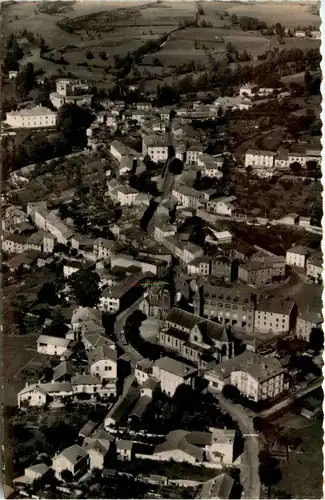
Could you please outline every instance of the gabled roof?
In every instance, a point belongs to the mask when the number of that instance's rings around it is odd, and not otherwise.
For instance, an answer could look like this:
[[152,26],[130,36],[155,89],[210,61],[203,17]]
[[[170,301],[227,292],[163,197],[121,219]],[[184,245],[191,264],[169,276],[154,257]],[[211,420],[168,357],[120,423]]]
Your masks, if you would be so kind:
[[109,347],[108,345],[102,345],[98,347],[87,353],[88,360],[89,364],[92,364],[98,361],[107,359],[116,362],[117,360],[117,352]]
[[44,344],[56,346],[63,347],[67,348],[71,342],[71,340],[69,339],[59,337],[44,335],[40,335],[37,340],[37,343],[44,343]]
[[198,493],[195,498],[200,499],[228,500],[231,496],[231,492],[233,488],[234,484],[234,480],[228,473],[224,473],[216,477],[203,483]]
[[170,312],[166,319],[167,322],[175,323],[180,326],[189,330],[190,330],[202,319],[197,316],[193,314],[178,308],[173,307]]
[[80,460],[85,458],[88,454],[87,453],[83,448],[76,444],[75,444],[71,446],[70,447],[63,450],[57,455],[52,459],[55,460],[59,458],[59,457],[63,457],[73,465],[76,465]]
[[53,381],[57,381],[59,379],[63,376],[67,375],[72,376],[73,370],[72,364],[67,361],[63,361],[53,369]]
[[162,370],[170,373],[176,375],[185,379],[186,378],[192,376],[197,373],[197,369],[185,363],[176,360],[167,356],[159,359],[155,361],[154,366]]
[[71,324],[78,323],[84,321],[90,320],[91,319],[97,323],[101,325],[102,325],[102,312],[96,309],[91,308],[87,307],[79,307],[73,311],[71,322]]
[[157,445],[154,451],[154,455],[168,451],[180,450],[189,455],[200,461],[203,461],[204,455],[204,451],[197,444],[205,445],[211,443],[211,433],[194,433],[197,434],[202,434],[202,440],[199,436],[195,436],[194,441],[196,444],[193,443],[191,438],[193,433],[183,430],[176,430],[171,432],[166,436],[166,440],[162,443]]
[[71,382],[72,386],[79,385],[96,385],[101,384],[101,380],[94,376],[95,375],[87,374],[84,374],[80,375],[76,375],[72,377]]

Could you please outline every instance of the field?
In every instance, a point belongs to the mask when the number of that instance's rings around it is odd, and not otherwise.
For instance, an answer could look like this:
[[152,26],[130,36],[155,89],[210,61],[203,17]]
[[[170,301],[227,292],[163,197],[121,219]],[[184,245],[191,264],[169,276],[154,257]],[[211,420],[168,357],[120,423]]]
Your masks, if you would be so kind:
[[[73,73],[77,77],[96,82],[100,87],[109,88],[114,80],[110,74],[110,68],[114,67],[114,56],[124,56],[138,48],[149,40],[154,40],[175,30],[182,21],[194,19],[197,7],[195,2],[171,2],[167,1],[159,3],[129,1],[127,5],[116,2],[93,2],[71,2],[66,6],[59,4],[54,8],[52,3],[43,4],[24,2],[14,4],[4,11],[3,34],[5,38],[11,32],[18,33],[24,29],[36,33],[42,34],[51,51],[45,55],[58,60],[62,57],[67,62],[65,66],[40,58],[39,50],[34,47],[29,47],[30,53],[23,59],[22,64],[32,61],[36,69],[42,69],[46,75],[57,74],[59,70]],[[270,47],[279,45],[275,36],[270,40],[256,32],[244,32],[229,26],[229,18],[223,13],[257,17],[271,25],[279,21],[285,26],[292,28],[299,26],[318,26],[320,22],[319,17],[311,13],[307,6],[295,4],[294,9],[292,5],[284,4],[263,3],[263,5],[219,2],[203,2],[204,15],[200,15],[200,20],[211,23],[212,27],[189,28],[173,33],[159,51],[144,58],[143,63],[148,66],[147,70],[151,73],[159,71],[150,69],[155,57],[165,66],[176,66],[192,60],[206,64],[208,60],[207,49],[216,60],[225,56],[226,44],[230,41],[240,52],[246,51],[254,57],[264,52]],[[292,46],[299,48],[319,47],[320,41],[305,39],[285,39],[285,43],[278,48],[288,48]],[[169,82],[168,76],[173,73],[166,67],[166,74],[156,81],[151,80],[148,90],[155,89],[162,80]],[[142,75],[144,71],[143,66],[137,66]],[[85,56],[90,50],[92,54],[91,59]],[[105,58],[100,57],[100,52],[105,52]],[[222,39],[216,42],[216,36]],[[150,80],[145,73],[144,78]]]

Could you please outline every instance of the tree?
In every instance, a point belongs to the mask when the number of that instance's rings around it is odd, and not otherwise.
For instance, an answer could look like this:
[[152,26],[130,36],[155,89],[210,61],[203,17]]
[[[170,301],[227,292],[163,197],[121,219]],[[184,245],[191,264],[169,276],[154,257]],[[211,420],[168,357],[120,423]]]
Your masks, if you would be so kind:
[[266,451],[262,451],[259,455],[260,463],[259,470],[259,474],[261,482],[268,490],[268,498],[270,498],[271,486],[278,484],[282,476],[281,471],[279,468],[279,461],[273,457]]
[[107,60],[107,56],[106,52],[102,51],[99,53],[100,58],[105,61]]
[[310,348],[315,350],[317,352],[321,351],[324,347],[324,333],[322,329],[323,328],[312,328],[311,332],[310,333],[309,344]]
[[48,303],[50,305],[56,305],[58,302],[58,298],[56,294],[56,287],[54,283],[48,282],[50,283],[44,283],[38,293],[38,299],[42,302]]
[[24,66],[20,72],[18,74],[16,80],[16,87],[18,91],[21,95],[27,95],[34,87],[36,83],[34,68],[33,64],[29,62],[26,66]]
[[81,270],[76,272],[71,276],[70,280],[74,293],[79,305],[86,307],[94,307],[98,302],[100,296],[99,283],[99,276],[95,272],[87,270]]
[[231,17],[231,23],[234,25],[238,23],[238,16],[236,14],[232,14]]
[[73,482],[73,476],[70,470],[66,469],[61,472],[61,477],[65,482],[69,483]]
[[79,143],[85,140],[85,131],[90,125],[94,119],[94,118],[88,109],[80,107],[74,104],[64,104],[60,109],[58,113],[57,122],[57,130],[67,137],[70,140],[74,143]]
[[86,54],[86,58],[89,59],[93,59],[94,57],[93,53],[90,51],[89,50]]
[[240,392],[238,388],[230,384],[228,384],[223,387],[222,392],[223,396],[228,399],[234,402],[237,402],[241,400],[241,397]]
[[293,172],[295,174],[299,174],[297,175],[301,174],[302,170],[302,167],[300,163],[298,162],[294,162],[290,164],[290,168]]

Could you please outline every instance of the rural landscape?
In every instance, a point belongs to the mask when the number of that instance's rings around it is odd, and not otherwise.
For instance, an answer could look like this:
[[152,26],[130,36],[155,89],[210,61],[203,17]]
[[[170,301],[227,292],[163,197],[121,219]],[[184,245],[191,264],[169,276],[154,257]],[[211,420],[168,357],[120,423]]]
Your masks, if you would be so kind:
[[66,498],[317,499],[323,497],[323,406],[322,375],[324,342],[322,304],[323,292],[321,146],[321,42],[319,2],[155,1],[8,1],[1,3],[1,105],[2,225],[1,240],[2,300],[3,406],[1,463],[5,498]]

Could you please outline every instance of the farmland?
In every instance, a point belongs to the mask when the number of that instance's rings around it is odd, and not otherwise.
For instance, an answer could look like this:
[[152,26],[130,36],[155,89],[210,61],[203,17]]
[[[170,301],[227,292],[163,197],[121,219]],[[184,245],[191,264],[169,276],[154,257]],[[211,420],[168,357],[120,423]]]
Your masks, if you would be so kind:
[[[300,26],[319,26],[319,17],[311,13],[307,6],[295,4],[295,9],[291,5],[281,4],[281,16],[278,5],[263,3],[263,5],[219,2],[201,2],[203,12],[200,16],[199,27],[190,27],[174,32],[180,24],[194,19],[197,12],[196,2],[176,2],[146,3],[132,1],[122,8],[119,2],[69,2],[65,5],[57,4],[55,10],[50,3],[16,3],[4,12],[5,23],[3,23],[5,38],[10,32],[19,33],[24,29],[43,36],[49,49],[45,55],[46,59],[42,58],[38,49],[31,46],[21,63],[33,62],[36,70],[42,70],[45,76],[67,72],[73,73],[77,77],[99,82],[99,87],[110,88],[115,78],[111,71],[115,64],[116,56],[123,57],[128,53],[133,52],[150,40],[157,40],[165,35],[172,34],[156,53],[145,56],[142,61],[135,66],[143,78],[150,81],[148,90],[155,89],[157,85],[163,81],[170,83],[170,77],[173,73],[173,67],[184,64],[190,60],[206,66],[210,56],[219,61],[225,56],[227,44],[231,44],[240,52],[246,51],[252,58],[252,62],[269,48],[278,46],[277,37],[265,37],[259,32],[243,31],[237,26],[231,26],[229,15],[246,16],[253,16],[271,25],[280,20],[286,27],[293,28]],[[318,48],[320,44],[319,40],[285,38],[283,44],[278,48]],[[155,60],[159,60],[160,68],[155,64]],[[64,65],[59,63],[60,58],[64,59]]]

